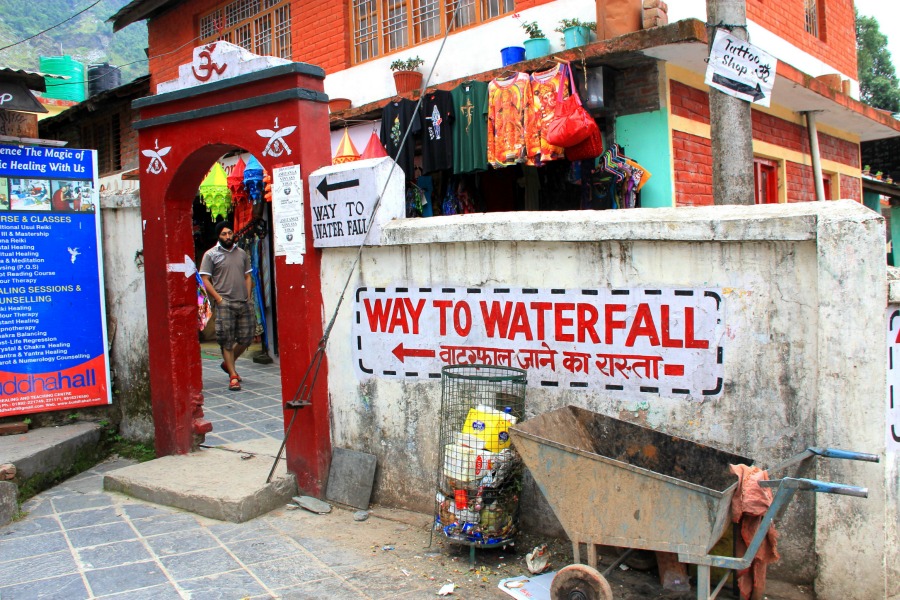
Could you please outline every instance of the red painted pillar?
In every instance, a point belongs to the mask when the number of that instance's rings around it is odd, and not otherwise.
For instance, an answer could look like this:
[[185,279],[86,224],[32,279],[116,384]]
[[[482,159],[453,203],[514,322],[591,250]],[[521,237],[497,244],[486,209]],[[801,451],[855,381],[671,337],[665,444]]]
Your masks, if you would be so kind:
[[[161,455],[190,452],[195,434],[204,433],[209,424],[202,420],[202,384],[197,327],[196,284],[182,272],[169,272],[166,265],[184,263],[184,255],[193,256],[192,203],[199,185],[212,163],[229,150],[238,149],[252,153],[270,173],[274,167],[299,164],[304,182],[315,169],[331,163],[327,105],[323,91],[324,72],[304,64],[277,68],[247,83],[238,79],[233,86],[220,85],[213,91],[203,87],[145,100],[140,108],[141,187],[150,360],[150,374],[157,452]],[[323,305],[320,276],[321,253],[313,248],[308,184],[304,186],[306,250],[303,264],[287,264],[285,257],[276,257],[275,266],[283,401],[292,400],[321,340],[323,328]],[[326,364],[321,365],[311,397],[312,405],[300,411],[286,441],[288,467],[305,493],[322,496],[331,460],[330,429]],[[283,133],[275,145],[273,131]],[[278,99],[261,103],[260,98]]]
[[[284,402],[294,398],[304,374],[310,365],[323,333],[323,319],[328,319],[330,315],[324,315],[321,280],[321,250],[314,249],[311,228],[311,212],[309,208],[309,175],[317,169],[331,163],[327,104],[300,101],[297,106],[300,125],[298,159],[288,164],[300,164],[304,185],[304,223],[307,251],[302,264],[288,264],[283,256],[275,260],[280,362]],[[300,409],[286,440],[287,468],[296,475],[300,489],[307,494],[320,497],[324,494],[331,458],[330,426],[327,381],[328,365],[323,361],[311,393],[312,406]],[[285,424],[290,422],[293,411],[285,410]]]

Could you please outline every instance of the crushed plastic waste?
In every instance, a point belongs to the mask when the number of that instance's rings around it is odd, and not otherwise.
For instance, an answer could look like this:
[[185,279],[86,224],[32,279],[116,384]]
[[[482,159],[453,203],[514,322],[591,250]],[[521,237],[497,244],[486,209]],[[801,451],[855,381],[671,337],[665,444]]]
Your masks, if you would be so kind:
[[542,544],[537,546],[530,552],[526,554],[526,565],[529,571],[533,574],[539,574],[548,569],[551,553],[546,544]]

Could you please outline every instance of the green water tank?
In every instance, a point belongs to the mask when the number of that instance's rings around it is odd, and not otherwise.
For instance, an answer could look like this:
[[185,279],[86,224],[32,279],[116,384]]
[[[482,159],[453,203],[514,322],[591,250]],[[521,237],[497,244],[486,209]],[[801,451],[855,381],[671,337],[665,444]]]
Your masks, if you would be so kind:
[[40,57],[40,69],[42,73],[70,77],[66,79],[45,78],[46,88],[45,97],[80,102],[86,99],[85,72],[85,66],[66,54],[65,56]]

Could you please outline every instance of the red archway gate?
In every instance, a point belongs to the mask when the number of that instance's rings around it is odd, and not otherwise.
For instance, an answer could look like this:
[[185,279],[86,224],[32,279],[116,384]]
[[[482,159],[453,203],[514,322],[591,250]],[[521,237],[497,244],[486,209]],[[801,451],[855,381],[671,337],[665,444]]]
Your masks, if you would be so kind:
[[[196,285],[193,277],[187,278],[180,266],[193,252],[192,203],[200,183],[213,161],[232,149],[244,149],[257,157],[269,173],[278,166],[299,165],[304,181],[313,170],[330,163],[327,98],[323,91],[324,70],[303,63],[288,63],[140,99],[133,104],[140,110],[140,119],[136,124],[141,152],[140,172],[149,347],[150,378],[157,454],[165,455],[190,452],[196,438],[210,430],[210,424],[202,418],[202,382],[197,329]],[[275,263],[283,400],[291,399],[322,336],[322,305],[319,252],[313,248],[312,236],[307,236],[303,264],[287,264],[284,257],[276,257]],[[327,372],[324,364],[310,406],[301,410],[286,442],[288,469],[296,475],[301,490],[321,496],[331,457],[327,396]],[[304,210],[305,230],[310,231],[310,211]],[[308,204],[308,189],[304,189],[304,204]]]

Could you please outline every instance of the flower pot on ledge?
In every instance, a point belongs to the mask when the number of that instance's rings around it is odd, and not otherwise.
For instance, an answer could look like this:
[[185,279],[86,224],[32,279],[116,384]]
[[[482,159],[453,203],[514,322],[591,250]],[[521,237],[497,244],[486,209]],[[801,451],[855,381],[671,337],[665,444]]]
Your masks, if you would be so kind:
[[402,94],[411,92],[421,88],[423,78],[423,74],[418,71],[394,71],[393,74],[396,90],[398,94]]
[[332,113],[338,112],[349,109],[351,106],[351,100],[346,98],[331,98],[328,103],[329,107],[329,112]]
[[525,48],[525,59],[528,60],[548,55],[550,52],[550,41],[546,38],[531,38],[525,40],[523,44]]

